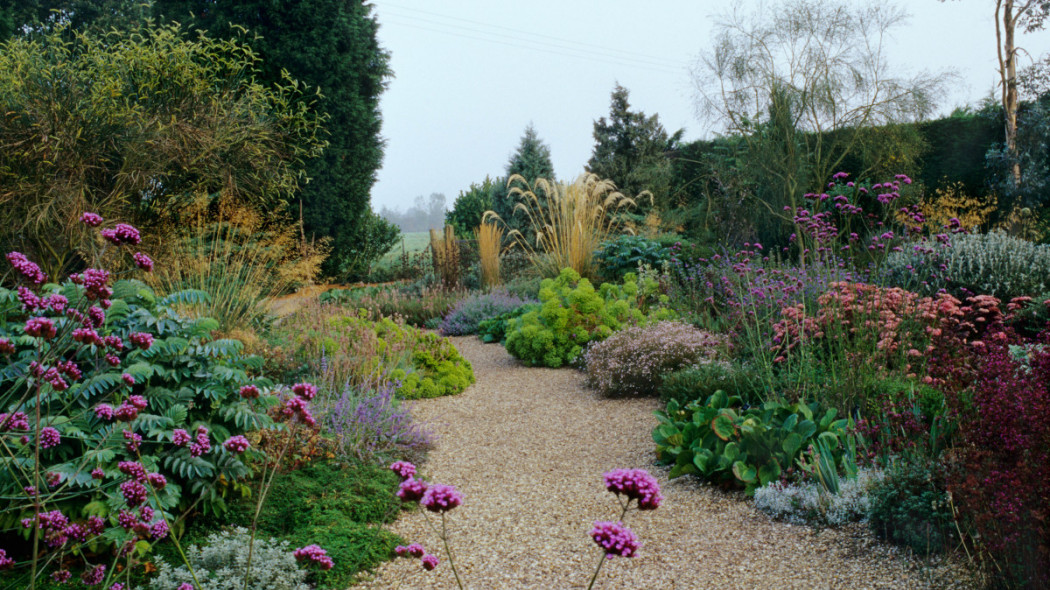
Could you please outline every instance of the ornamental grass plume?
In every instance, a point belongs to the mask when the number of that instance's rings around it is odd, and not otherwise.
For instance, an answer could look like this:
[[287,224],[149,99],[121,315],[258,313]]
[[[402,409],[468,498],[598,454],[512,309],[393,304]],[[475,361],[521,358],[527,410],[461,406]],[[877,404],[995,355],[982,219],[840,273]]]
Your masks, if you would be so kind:
[[[536,180],[533,188],[523,176],[513,175],[508,179],[509,195],[519,201],[514,208],[515,213],[522,212],[536,239],[531,244],[524,233],[513,229],[507,236],[525,251],[532,264],[543,276],[556,277],[563,268],[571,268],[584,277],[598,278],[594,254],[603,242],[621,229],[617,214],[636,205],[635,201],[620,193],[612,181],[602,179],[594,174],[581,174],[572,184],[558,183],[542,178]],[[494,211],[486,211],[483,222],[501,219]]]

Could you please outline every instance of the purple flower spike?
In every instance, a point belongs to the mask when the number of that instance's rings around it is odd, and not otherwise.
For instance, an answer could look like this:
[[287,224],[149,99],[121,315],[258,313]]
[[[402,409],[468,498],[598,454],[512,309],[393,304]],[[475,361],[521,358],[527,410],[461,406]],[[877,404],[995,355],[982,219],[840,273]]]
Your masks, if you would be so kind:
[[427,489],[420,502],[423,507],[432,512],[446,512],[462,504],[462,495],[451,486],[440,484],[436,484],[431,486]]
[[621,522],[610,522],[596,521],[590,534],[593,539],[605,552],[607,558],[611,559],[616,556],[627,557],[633,557],[640,546],[636,535]]
[[628,497],[628,501],[633,499],[638,500],[639,510],[652,510],[658,508],[663,499],[658,483],[655,478],[643,469],[616,469],[603,475],[606,489],[618,495],[622,494]]

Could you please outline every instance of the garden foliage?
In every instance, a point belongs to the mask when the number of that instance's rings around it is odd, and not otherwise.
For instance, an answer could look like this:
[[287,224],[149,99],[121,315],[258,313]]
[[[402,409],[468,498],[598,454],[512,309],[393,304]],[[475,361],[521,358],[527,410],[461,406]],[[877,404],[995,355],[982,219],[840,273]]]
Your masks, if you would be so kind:
[[500,290],[472,295],[459,301],[445,317],[439,329],[442,334],[448,336],[456,336],[472,334],[477,332],[482,321],[516,310],[529,302]]
[[692,401],[707,399],[717,391],[722,390],[739,397],[746,403],[754,403],[760,401],[762,393],[761,380],[750,366],[724,360],[713,362],[707,362],[683,368],[665,375],[662,380],[658,391],[661,401],[665,403],[675,399],[681,407]]
[[596,258],[600,271],[601,278],[614,282],[620,282],[627,273],[632,272],[636,273],[641,265],[647,264],[654,268],[660,269],[665,261],[669,261],[671,257],[671,251],[658,241],[640,236],[624,235],[611,240],[604,242],[596,252]]
[[[157,574],[149,583],[150,590],[167,590],[188,584],[201,590],[240,590],[244,589],[251,535],[247,529],[238,527],[232,530],[210,535],[203,546],[190,545],[187,550],[188,565],[173,566],[161,558],[157,558]],[[288,542],[256,537],[251,551],[253,565],[248,582],[250,588],[260,590],[308,590],[309,586],[305,582],[307,572],[299,567]],[[195,586],[195,577],[202,585]]]
[[672,321],[663,321],[643,326],[632,326],[616,332],[606,339],[591,344],[583,355],[589,385],[604,395],[652,395],[657,393],[666,375],[680,369],[692,366],[715,363],[724,352],[727,343],[724,338],[698,329],[690,325]]
[[839,490],[838,471],[845,467],[848,476],[856,476],[855,441],[850,433],[851,421],[847,418],[837,419],[833,408],[822,412],[817,404],[770,402],[754,407],[742,406],[740,398],[719,391],[703,402],[695,401],[682,407],[675,401],[668,402],[666,410],[655,413],[660,423],[652,433],[659,463],[671,465],[671,478],[692,473],[713,483],[742,488],[750,495],[757,489],[798,470],[810,471],[831,493]]
[[508,324],[506,344],[507,350],[526,364],[559,367],[576,360],[588,343],[605,339],[615,331],[629,324],[639,324],[671,318],[675,314],[665,307],[666,299],[658,294],[655,281],[646,281],[639,285],[633,273],[627,276],[623,285],[604,284],[597,292],[590,282],[571,269],[565,268],[557,278],[544,280],[539,293],[541,308],[510,320]]

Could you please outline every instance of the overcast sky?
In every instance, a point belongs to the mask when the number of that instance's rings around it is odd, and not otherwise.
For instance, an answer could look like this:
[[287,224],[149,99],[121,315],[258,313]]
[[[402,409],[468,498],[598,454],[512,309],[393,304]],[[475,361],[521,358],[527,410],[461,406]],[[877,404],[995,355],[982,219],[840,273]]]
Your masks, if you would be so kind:
[[[610,93],[617,81],[629,90],[633,109],[656,115],[670,132],[684,127],[686,140],[710,136],[710,127],[696,119],[689,68],[701,51],[710,47],[713,19],[735,3],[722,0],[443,0],[374,0],[381,45],[390,52],[394,76],[381,99],[386,152],[372,195],[373,207],[407,208],[418,195],[445,193],[449,207],[459,192],[488,175],[500,175],[530,120],[550,148],[557,176],[570,179],[581,173],[593,147],[593,120],[608,114]],[[973,104],[994,91],[998,77],[992,0],[912,0],[902,4],[912,16],[895,31],[888,54],[890,63],[909,73],[952,69],[961,75],[939,112],[947,114],[956,106]],[[1050,31],[1019,37],[1019,44],[1036,57],[1050,51]],[[757,6],[758,0],[741,0],[735,4]]]

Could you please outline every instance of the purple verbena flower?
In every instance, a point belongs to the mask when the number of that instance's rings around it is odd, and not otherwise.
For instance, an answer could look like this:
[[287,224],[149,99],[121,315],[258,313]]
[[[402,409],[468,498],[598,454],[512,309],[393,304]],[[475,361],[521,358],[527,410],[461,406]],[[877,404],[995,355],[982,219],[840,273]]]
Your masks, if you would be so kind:
[[440,484],[429,485],[420,501],[421,506],[432,512],[446,512],[453,509],[461,504],[463,499],[461,494],[452,486]]
[[607,558],[611,559],[616,556],[627,557],[633,557],[639,548],[639,543],[636,535],[621,522],[596,521],[590,534],[595,542],[604,550]]

